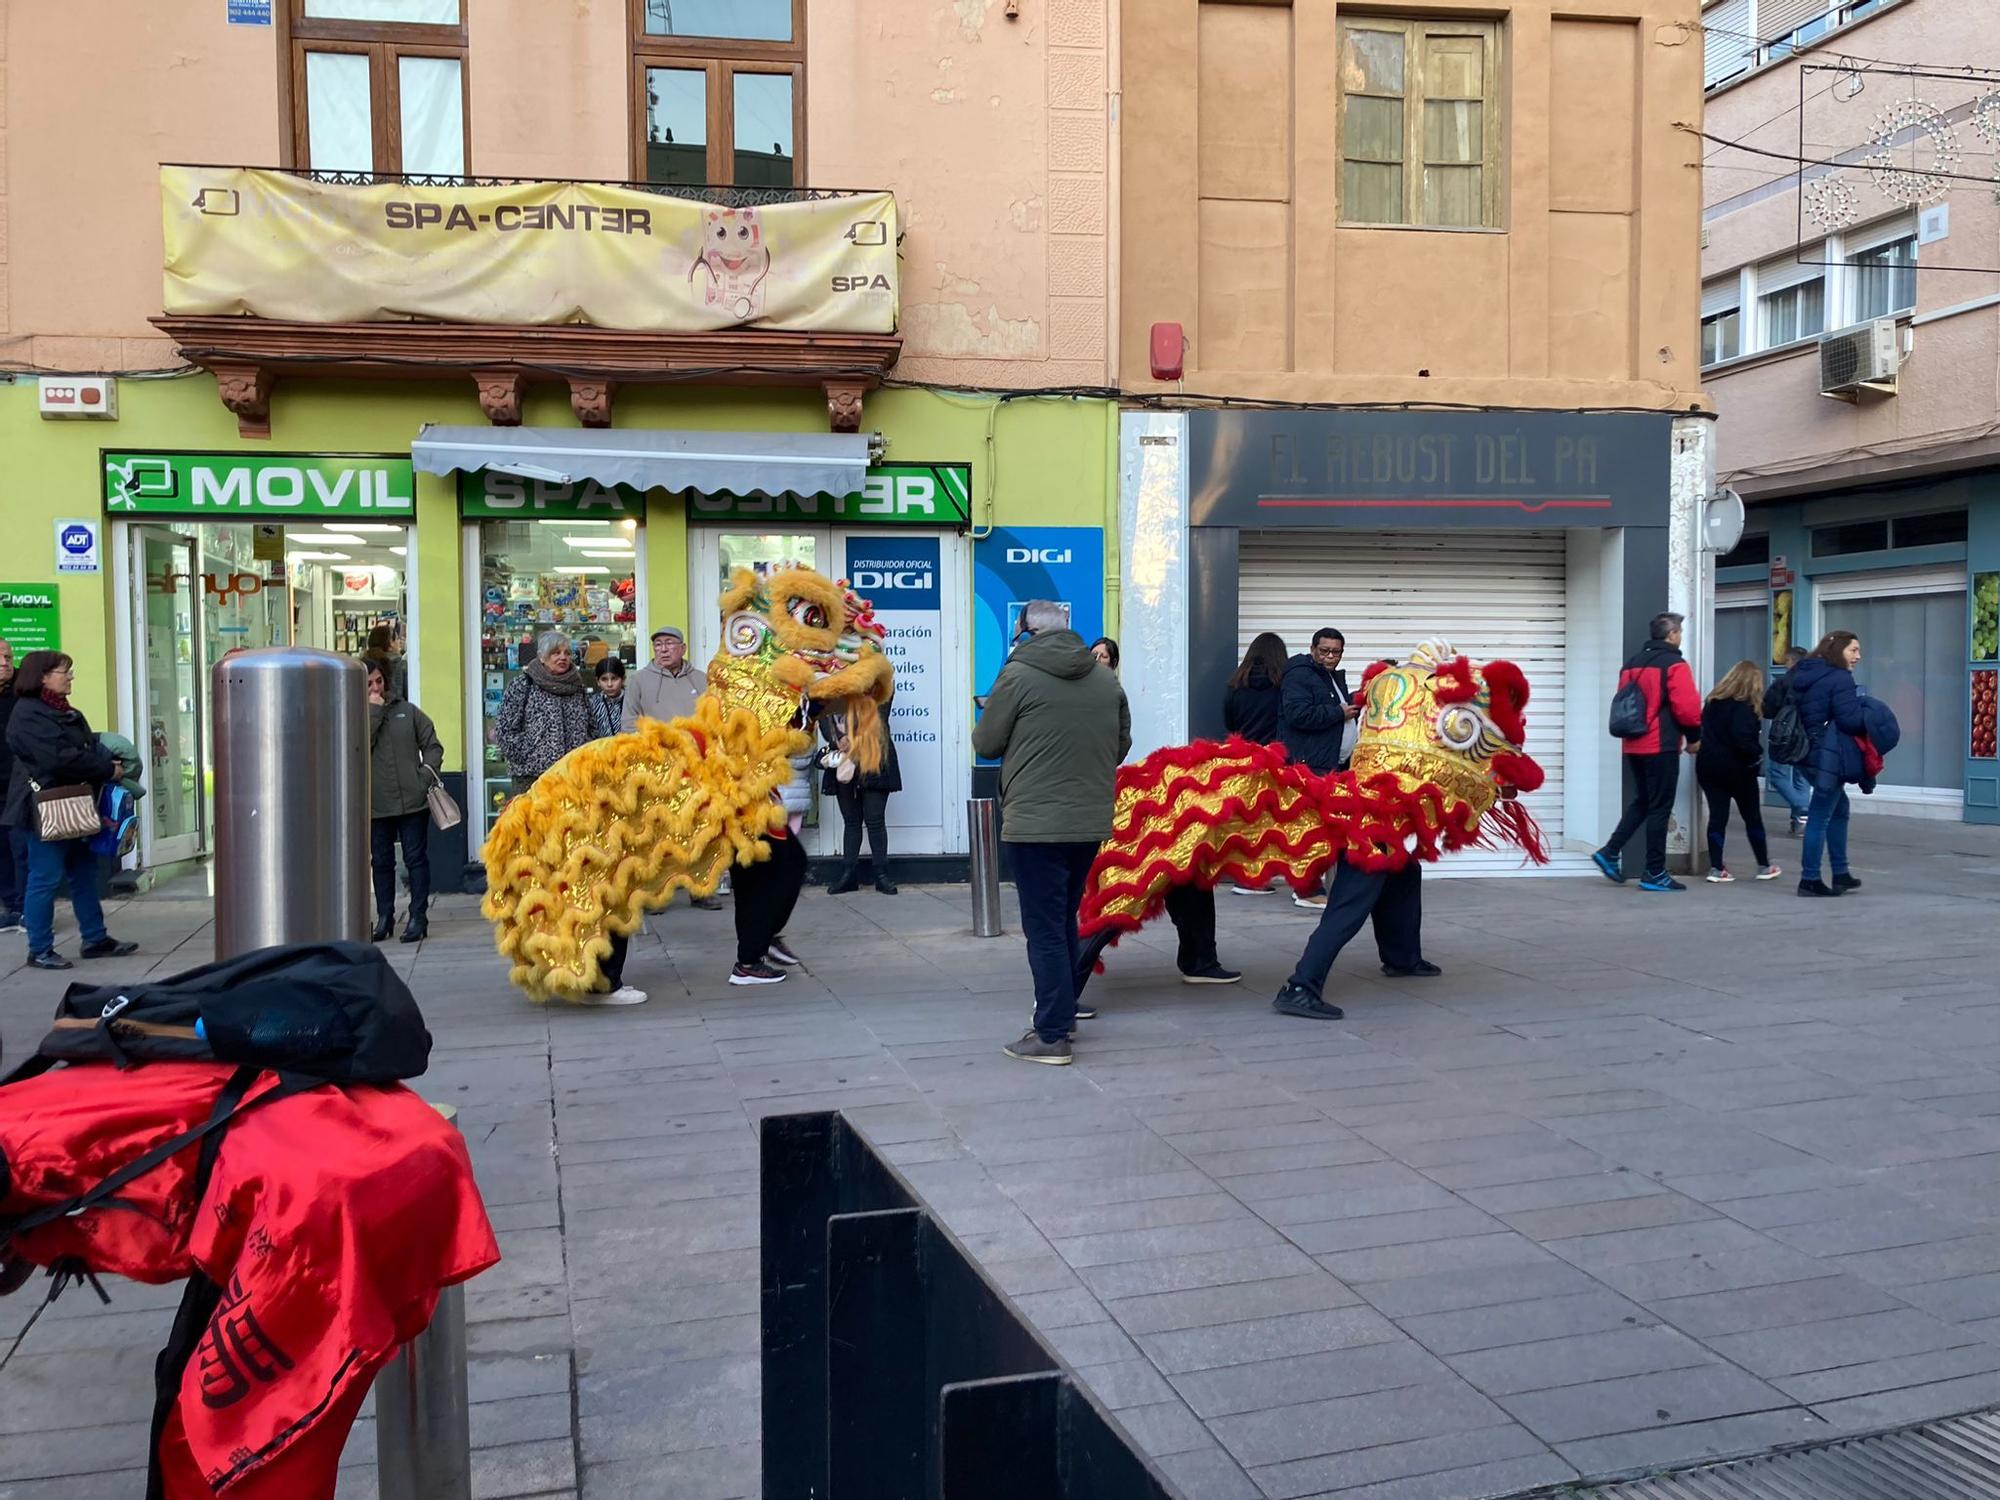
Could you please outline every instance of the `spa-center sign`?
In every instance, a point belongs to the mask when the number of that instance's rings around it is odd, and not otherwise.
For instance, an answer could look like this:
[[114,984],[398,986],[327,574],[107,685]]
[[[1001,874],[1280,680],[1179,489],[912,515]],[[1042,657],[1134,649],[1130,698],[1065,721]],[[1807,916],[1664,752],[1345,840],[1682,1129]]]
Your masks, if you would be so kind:
[[[970,524],[970,466],[965,464],[894,463],[868,467],[862,489],[840,496],[688,494],[687,507],[690,520],[769,523],[779,521],[952,528]],[[488,470],[459,473],[460,510],[465,518],[615,519],[644,516],[643,494],[626,486],[605,486],[588,479],[576,482],[535,479]]]
[[222,520],[249,517],[305,519],[408,520],[413,514],[414,475],[408,456],[359,455],[108,452],[103,453],[103,492],[107,511],[115,515],[210,515]]

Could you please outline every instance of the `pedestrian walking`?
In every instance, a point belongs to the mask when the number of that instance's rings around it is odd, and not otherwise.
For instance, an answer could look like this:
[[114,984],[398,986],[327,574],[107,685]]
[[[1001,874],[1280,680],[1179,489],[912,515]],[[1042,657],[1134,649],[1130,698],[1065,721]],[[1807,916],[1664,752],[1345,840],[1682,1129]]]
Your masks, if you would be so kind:
[[[575,665],[573,642],[564,632],[552,630],[540,635],[535,644],[536,655],[506,687],[495,725],[497,746],[507,765],[517,794],[526,792],[533,782],[565,755],[596,737],[588,700],[589,689],[582,672]],[[586,1003],[623,1006],[646,1003],[646,992],[624,983],[623,974],[629,948],[628,936],[611,934],[609,955],[599,964],[603,989],[586,999]]]
[[431,879],[428,849],[430,818],[427,796],[432,779],[442,767],[443,752],[430,717],[395,691],[379,662],[366,659],[371,751],[371,866],[376,912],[372,941],[384,942],[394,928],[396,879],[395,854],[400,844],[409,890],[409,907],[400,942],[413,944],[426,938]]
[[1131,747],[1130,708],[1114,673],[1097,660],[1067,623],[1062,605],[1035,599],[1024,604],[1017,643],[996,680],[973,734],[974,751],[984,759],[999,760],[1003,837],[1010,853],[1036,1001],[1034,1027],[1004,1050],[1019,1061],[1067,1065],[1072,1059],[1070,1037],[1077,1015],[1076,977],[1080,959],[1077,919],[1090,865],[1111,829],[1117,767]]
[[[1796,838],[1803,833],[1810,805],[1811,791],[1802,767],[1767,758],[1764,775],[1769,788],[1785,802],[1789,810],[1787,833]],[[1792,672],[1808,653],[1795,645],[1785,652],[1783,660],[1785,671],[1765,689],[1762,714],[1766,721],[1773,721],[1794,698]]]
[[[27,844],[24,832],[0,818],[0,934],[24,931],[23,914],[27,882]],[[13,691],[15,668],[12,644],[0,638],[0,800],[4,799],[11,782],[13,755],[6,743],[6,728],[17,700]]]
[[[1274,632],[1263,632],[1253,639],[1238,668],[1228,681],[1224,704],[1224,727],[1228,733],[1266,746],[1279,741],[1282,728],[1282,681],[1285,673],[1287,653],[1283,639]],[[1233,892],[1243,895],[1267,895],[1275,888],[1268,883],[1260,886],[1232,885]]]
[[[1800,719],[1814,748],[1802,768],[1812,792],[1803,840],[1799,894],[1804,897],[1836,897],[1861,888],[1862,882],[1850,872],[1848,849],[1850,806],[1846,785],[1864,783],[1869,768],[1857,738],[1871,733],[1870,716],[1852,675],[1862,658],[1861,640],[1852,631],[1838,630],[1828,633],[1791,674]],[[1821,879],[1823,861],[1831,861],[1831,882]]]
[[[803,963],[783,935],[804,886],[808,864],[799,833],[811,803],[810,773],[816,755],[811,746],[790,758],[791,775],[774,798],[782,802],[786,816],[785,825],[762,836],[769,853],[767,858],[738,866],[734,876],[734,919],[738,953],[727,982],[735,986],[769,985],[784,981],[789,970]],[[816,733],[816,725],[807,725],[808,734]]]
[[1423,958],[1421,928],[1422,861],[1411,856],[1398,870],[1370,871],[1343,858],[1336,866],[1323,912],[1293,972],[1272,1002],[1274,1012],[1321,1021],[1342,1019],[1343,1009],[1324,1000],[1324,989],[1335,960],[1365,922],[1372,922],[1383,974],[1391,978],[1430,978],[1442,974],[1441,967]]
[[677,626],[664,626],[651,633],[652,660],[632,676],[621,705],[620,729],[628,733],[635,728],[640,717],[669,721],[692,714],[696,698],[706,689],[706,674],[686,663],[686,634]]
[[624,661],[614,655],[607,655],[598,662],[594,674],[596,690],[588,699],[594,738],[610,737],[621,732],[627,678]]
[[1770,860],[1760,803],[1758,772],[1762,760],[1763,670],[1754,662],[1744,659],[1731,668],[1712,690],[1702,710],[1696,776],[1707,806],[1706,833],[1710,865],[1708,883],[1733,883],[1734,877],[1725,865],[1724,852],[1731,803],[1741,811],[1760,880],[1776,880],[1783,871]]
[[[829,894],[847,894],[859,889],[860,851],[864,829],[867,835],[875,890],[887,896],[899,893],[890,875],[886,812],[889,797],[903,788],[893,733],[884,732],[883,762],[875,773],[862,772],[852,760],[846,713],[830,710],[820,718],[821,735],[827,747],[822,756],[822,794],[834,797],[842,818],[843,866],[836,880],[829,886]],[[886,727],[893,712],[893,696],[880,709]]]
[[1623,738],[1623,752],[1632,790],[1624,812],[1610,840],[1591,856],[1603,876],[1621,885],[1628,880],[1620,859],[1626,843],[1644,826],[1645,858],[1639,889],[1654,893],[1686,890],[1666,869],[1666,834],[1678,786],[1680,752],[1697,753],[1700,743],[1701,699],[1691,671],[1681,654],[1683,616],[1666,611],[1651,619],[1648,639],[1622,668],[1617,691],[1622,696],[1629,687],[1638,694],[1637,732]]
[[83,714],[69,703],[75,679],[73,658],[63,653],[41,649],[26,654],[11,681],[15,702],[4,733],[13,761],[0,821],[23,831],[29,860],[22,904],[30,967],[64,971],[74,966],[55,947],[53,924],[56,890],[66,877],[82,940],[80,954],[85,960],[121,956],[137,951],[137,944],[114,939],[106,928],[98,890],[99,858],[90,848],[92,828],[80,836],[43,838],[37,794],[83,786],[94,800],[104,785],[121,777],[121,763],[102,747]]
[[[1281,680],[1281,717],[1280,738],[1291,760],[1321,776],[1346,768],[1351,757],[1361,705],[1350,692],[1340,664],[1345,651],[1344,634],[1329,626],[1314,632],[1309,652],[1291,657]],[[1294,904],[1307,909],[1324,909],[1328,898],[1323,894],[1293,893]]]

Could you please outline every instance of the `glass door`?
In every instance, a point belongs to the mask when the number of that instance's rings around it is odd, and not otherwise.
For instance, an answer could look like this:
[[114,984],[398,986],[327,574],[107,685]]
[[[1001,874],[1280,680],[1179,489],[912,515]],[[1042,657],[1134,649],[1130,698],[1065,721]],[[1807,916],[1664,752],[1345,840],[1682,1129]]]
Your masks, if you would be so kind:
[[160,526],[137,526],[133,530],[135,599],[133,615],[139,634],[134,657],[140,668],[138,701],[142,708],[141,749],[148,763],[144,783],[148,795],[140,801],[144,863],[150,867],[194,858],[203,850],[206,809],[206,714],[204,632],[199,621],[202,594],[197,567],[195,539]]

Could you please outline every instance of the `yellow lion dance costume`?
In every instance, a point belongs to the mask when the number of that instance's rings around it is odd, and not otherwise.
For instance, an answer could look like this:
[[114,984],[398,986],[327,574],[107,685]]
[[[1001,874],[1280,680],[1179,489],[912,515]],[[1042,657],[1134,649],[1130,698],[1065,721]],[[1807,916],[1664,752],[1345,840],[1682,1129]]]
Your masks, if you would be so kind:
[[761,577],[740,569],[720,600],[724,636],[692,715],[669,722],[642,720],[634,732],[592,742],[565,755],[501,813],[484,847],[488,886],[481,910],[496,926],[497,948],[513,963],[509,979],[533,998],[575,1000],[598,989],[612,934],[630,935],[677,891],[709,896],[732,865],[770,857],[764,836],[784,826],[786,813],[775,795],[793,773],[789,758],[809,748],[811,719],[822,707],[842,706],[848,714],[853,758],[863,772],[879,768],[886,731],[880,709],[893,693],[893,666],[880,649],[885,634],[866,600],[810,569],[793,566]]

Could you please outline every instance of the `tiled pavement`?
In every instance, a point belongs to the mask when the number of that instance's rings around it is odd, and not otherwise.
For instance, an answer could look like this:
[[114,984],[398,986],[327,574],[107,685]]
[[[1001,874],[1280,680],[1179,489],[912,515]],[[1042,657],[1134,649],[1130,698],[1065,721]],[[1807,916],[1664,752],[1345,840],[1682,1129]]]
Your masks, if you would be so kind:
[[[1223,953],[1250,973],[1241,990],[1182,988],[1156,933],[1114,952],[1072,1069],[1022,1067],[998,1055],[1028,1007],[1019,940],[971,940],[962,889],[806,899],[790,933],[812,972],[769,992],[724,987],[728,917],[676,908],[635,951],[632,974],[656,999],[639,1011],[540,1011],[509,995],[470,902],[452,902],[419,952],[396,948],[440,1040],[426,1094],[457,1104],[508,1259],[469,1289],[479,1495],[718,1500],[756,1493],[758,1466],[755,1120],[769,1113],[840,1106],[882,1146],[1189,1496],[1449,1500],[1838,1434],[2000,1402],[2000,837],[1992,830],[1870,817],[1855,824],[1865,892],[1836,905],[1797,902],[1787,881],[1653,897],[1593,880],[1431,881],[1426,948],[1448,975],[1417,984],[1381,979],[1364,939],[1336,971],[1343,1025],[1279,1019],[1264,1008],[1311,920],[1281,898],[1222,898]],[[73,1294],[40,1323],[0,1380],[0,1500],[134,1496],[151,1362],[174,1292],[119,1287],[113,1309]],[[183,888],[128,904],[113,920],[161,973],[207,957],[206,900]],[[11,1056],[33,1043],[59,985],[18,970],[0,977],[0,1033]],[[372,1436],[363,1424],[341,1495],[372,1495]],[[0,1337],[11,1337],[29,1309],[0,1303]]]

